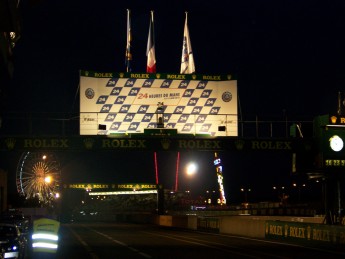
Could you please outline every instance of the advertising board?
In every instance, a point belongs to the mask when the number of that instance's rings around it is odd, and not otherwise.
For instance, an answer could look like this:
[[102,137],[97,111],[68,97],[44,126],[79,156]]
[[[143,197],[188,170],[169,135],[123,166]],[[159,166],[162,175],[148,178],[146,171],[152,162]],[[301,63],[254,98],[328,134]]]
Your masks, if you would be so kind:
[[204,134],[212,136],[238,136],[237,81],[231,79],[230,75],[224,76],[165,74],[106,73],[102,73],[86,71],[81,71],[80,76],[80,135],[108,135],[118,133],[144,133],[144,129],[156,129],[159,124],[158,117],[162,116],[162,126],[166,129],[176,129],[179,134]]

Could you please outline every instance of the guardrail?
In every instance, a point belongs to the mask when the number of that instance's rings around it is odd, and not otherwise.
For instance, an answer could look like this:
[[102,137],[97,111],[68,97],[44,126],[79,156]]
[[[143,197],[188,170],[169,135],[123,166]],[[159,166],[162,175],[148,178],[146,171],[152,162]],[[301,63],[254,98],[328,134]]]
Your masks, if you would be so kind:
[[[13,112],[9,113],[2,113],[0,117],[0,134],[21,135],[79,135],[80,115],[79,113],[52,113],[48,112],[32,113],[26,113]],[[286,138],[295,136],[298,137],[313,137],[313,118],[309,119],[300,119],[278,118],[276,117],[270,118],[255,116],[254,118],[238,120],[238,137],[263,138]]]

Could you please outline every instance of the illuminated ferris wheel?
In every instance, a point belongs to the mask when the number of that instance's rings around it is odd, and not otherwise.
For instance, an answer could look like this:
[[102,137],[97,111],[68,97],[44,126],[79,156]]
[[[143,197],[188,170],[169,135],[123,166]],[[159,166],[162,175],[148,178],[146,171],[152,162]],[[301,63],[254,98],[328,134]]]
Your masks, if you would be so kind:
[[24,152],[17,166],[16,176],[16,180],[17,190],[19,194],[27,198],[25,199],[36,198],[42,203],[48,204],[57,198],[59,194],[60,178],[61,173],[60,169],[60,165],[57,158],[53,153],[33,152]]

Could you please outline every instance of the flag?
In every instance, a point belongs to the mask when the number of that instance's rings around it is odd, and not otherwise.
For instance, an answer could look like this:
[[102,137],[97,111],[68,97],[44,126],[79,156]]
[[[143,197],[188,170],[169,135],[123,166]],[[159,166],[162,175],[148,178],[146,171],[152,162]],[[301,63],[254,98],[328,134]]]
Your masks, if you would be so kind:
[[132,59],[131,48],[131,42],[132,38],[131,31],[131,26],[130,11],[131,10],[127,9],[127,40],[126,49],[125,58],[126,72],[131,72],[131,63]]
[[191,74],[195,72],[195,67],[192,49],[191,42],[189,34],[188,26],[187,21],[187,11],[186,14],[184,30],[183,45],[182,51],[181,66],[180,73],[183,74]]
[[147,73],[156,73],[156,63],[155,52],[154,33],[154,28],[153,15],[153,11],[151,11],[150,23],[149,27],[149,31],[148,38],[146,56],[147,54]]

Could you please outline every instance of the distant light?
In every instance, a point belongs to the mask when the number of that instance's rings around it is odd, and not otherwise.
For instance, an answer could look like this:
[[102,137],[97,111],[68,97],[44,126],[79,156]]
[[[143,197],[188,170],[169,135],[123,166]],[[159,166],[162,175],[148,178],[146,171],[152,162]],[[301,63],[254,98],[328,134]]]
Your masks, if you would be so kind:
[[339,127],[340,128],[345,127],[345,125],[336,125],[328,124],[330,125],[326,125],[326,127]]
[[187,175],[194,175],[196,173],[197,169],[197,165],[195,163],[191,163],[187,165]]
[[145,191],[122,191],[104,192],[89,192],[89,196],[96,196],[101,195],[105,196],[112,195],[123,195],[144,194],[151,194],[149,193],[157,194],[157,190],[147,190]]
[[50,176],[46,176],[44,180],[45,182],[49,184],[50,183],[52,182],[52,177]]

